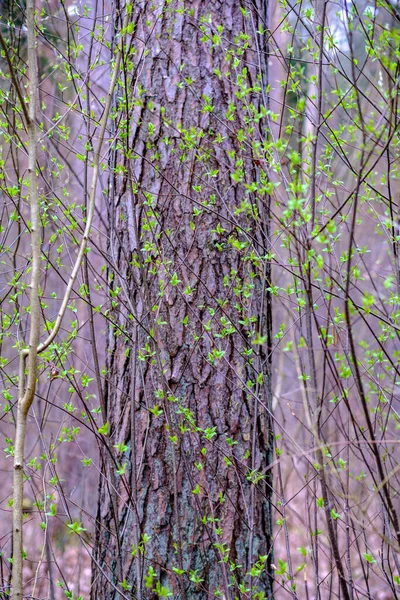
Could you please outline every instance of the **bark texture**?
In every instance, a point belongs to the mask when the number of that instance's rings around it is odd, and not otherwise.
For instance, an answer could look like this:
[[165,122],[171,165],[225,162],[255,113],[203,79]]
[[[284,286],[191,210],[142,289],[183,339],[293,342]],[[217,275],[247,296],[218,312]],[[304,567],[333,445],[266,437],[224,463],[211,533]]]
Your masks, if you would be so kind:
[[[198,0],[182,3],[157,1],[134,4],[132,40],[125,51],[111,134],[116,137],[109,156],[110,285],[114,295],[109,313],[114,325],[109,328],[104,396],[109,426],[108,447],[116,466],[126,464],[125,473],[112,477],[106,467],[101,478],[92,592],[95,599],[162,597],[162,587],[180,598],[247,598],[251,587],[271,598],[271,513],[269,485],[272,437],[268,407],[271,401],[271,331],[270,266],[265,257],[269,248],[269,197],[251,192],[251,184],[266,175],[268,159],[261,145],[268,137],[268,119],[255,117],[266,104],[267,36],[256,32],[267,25],[267,3],[250,3],[243,8],[237,0]],[[257,572],[249,573],[261,556],[266,557]],[[124,444],[128,449],[122,455],[116,444]]]

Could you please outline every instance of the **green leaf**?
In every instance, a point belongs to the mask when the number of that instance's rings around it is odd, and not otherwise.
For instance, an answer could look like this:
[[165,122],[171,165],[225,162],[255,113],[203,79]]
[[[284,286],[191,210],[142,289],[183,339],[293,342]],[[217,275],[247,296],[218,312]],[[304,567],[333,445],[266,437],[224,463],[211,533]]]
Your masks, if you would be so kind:
[[104,424],[99,428],[98,427],[98,432],[103,435],[106,436],[109,434],[109,423],[108,421]]
[[70,530],[70,533],[74,533],[79,534],[84,531],[86,531],[86,529],[82,527],[81,523],[80,523],[76,521],[69,524],[67,524],[67,526]]
[[155,406],[149,409],[152,414],[156,417],[159,417],[163,414],[163,410],[159,405],[155,405]]
[[181,281],[182,280],[179,280],[176,271],[172,276],[171,280],[170,281],[171,285],[174,286],[178,285]]
[[373,564],[377,562],[373,557],[371,554],[367,553],[363,553],[363,556],[366,561],[371,564]]

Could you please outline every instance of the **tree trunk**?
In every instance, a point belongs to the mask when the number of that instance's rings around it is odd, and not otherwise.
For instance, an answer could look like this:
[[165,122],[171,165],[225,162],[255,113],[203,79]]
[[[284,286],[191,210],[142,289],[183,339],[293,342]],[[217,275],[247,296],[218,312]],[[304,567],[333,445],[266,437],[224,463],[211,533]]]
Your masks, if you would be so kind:
[[272,158],[268,148],[269,129],[267,108],[268,22],[266,0],[241,5],[238,0],[195,0],[184,3],[159,1],[133,4],[131,38],[125,48],[110,134],[112,142],[109,157],[109,284],[112,291],[104,394],[108,427],[100,484],[92,598],[159,598],[171,593],[181,598],[270,598],[272,593],[271,504],[272,427],[270,422],[272,321],[269,206],[271,191],[267,174]]

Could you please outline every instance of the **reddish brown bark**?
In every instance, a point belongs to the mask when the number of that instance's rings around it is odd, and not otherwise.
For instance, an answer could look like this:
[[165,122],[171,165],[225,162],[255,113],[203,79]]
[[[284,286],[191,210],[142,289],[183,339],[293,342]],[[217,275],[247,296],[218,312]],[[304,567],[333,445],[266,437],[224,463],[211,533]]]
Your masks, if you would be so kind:
[[[121,88],[117,96],[138,100],[128,115],[123,100],[117,105],[114,131],[118,133],[109,163],[115,172],[109,186],[110,256],[110,281],[117,303],[110,313],[117,327],[109,329],[105,398],[111,446],[123,442],[129,447],[129,465],[124,476],[115,477],[116,492],[112,493],[112,478],[107,468],[101,480],[92,598],[118,598],[117,587],[128,597],[153,598],[157,581],[181,598],[214,598],[220,589],[225,598],[250,597],[243,590],[252,587],[271,595],[271,518],[269,482],[272,438],[267,407],[271,399],[270,331],[269,264],[260,258],[269,250],[268,197],[256,198],[244,185],[259,180],[264,157],[254,158],[254,141],[268,138],[267,122],[254,123],[254,138],[241,143],[237,135],[251,113],[250,103],[259,111],[264,97],[258,88],[240,100],[234,66],[226,61],[227,53],[243,48],[239,71],[247,88],[265,84],[267,57],[266,37],[255,33],[267,20],[265,3],[247,6],[244,14],[238,1],[198,0],[185,4],[185,15],[178,12],[178,3],[156,2],[134,7],[135,73],[121,74]],[[248,573],[260,556],[269,556],[259,575],[252,578]],[[143,533],[150,537],[144,551],[132,557],[132,545],[137,547]],[[220,44],[204,38],[223,25]],[[145,579],[150,566],[155,572],[153,584],[146,588]],[[232,121],[225,118],[231,102],[237,106]],[[258,333],[266,339],[262,345],[251,344]],[[214,350],[226,352],[219,358],[209,359]],[[132,591],[122,591],[120,581],[126,581]],[[230,175],[239,169],[242,174],[237,182]],[[114,448],[118,464],[124,460]],[[249,206],[240,211],[245,199]]]

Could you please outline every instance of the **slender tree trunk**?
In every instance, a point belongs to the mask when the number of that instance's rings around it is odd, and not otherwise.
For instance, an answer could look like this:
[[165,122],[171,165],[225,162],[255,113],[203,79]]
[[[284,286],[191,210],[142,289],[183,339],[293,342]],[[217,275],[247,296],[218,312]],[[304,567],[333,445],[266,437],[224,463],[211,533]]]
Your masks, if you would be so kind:
[[[13,597],[17,600],[22,600],[23,594],[23,478],[24,459],[27,417],[34,398],[37,380],[38,348],[40,328],[40,312],[39,289],[41,244],[40,239],[40,222],[38,188],[36,169],[37,151],[37,127],[36,123],[37,115],[38,81],[35,30],[35,0],[28,0],[26,8],[26,15],[28,42],[29,85],[29,111],[27,115],[24,100],[22,104],[28,135],[28,172],[31,225],[32,267],[30,286],[30,319],[29,350],[21,349],[20,356],[18,402],[14,456],[13,491],[13,570],[12,579]],[[28,374],[25,382],[25,372],[26,362],[28,366]]]
[[[110,493],[111,481],[105,468],[100,487],[92,598],[130,597],[147,598],[172,592],[182,598],[253,597],[254,592],[264,592],[266,598],[272,597],[270,475],[272,439],[269,407],[271,403],[272,304],[268,289],[271,285],[268,168],[267,142],[269,133],[265,96],[267,72],[267,3],[248,4],[245,10],[237,0],[196,0],[184,5],[160,1],[133,7],[134,34],[125,50],[110,136],[114,141],[109,157],[110,175],[109,186],[110,260],[109,281],[112,291],[105,389],[108,433],[118,471],[116,482],[117,508]],[[115,509],[118,513],[119,531],[115,530]]]

